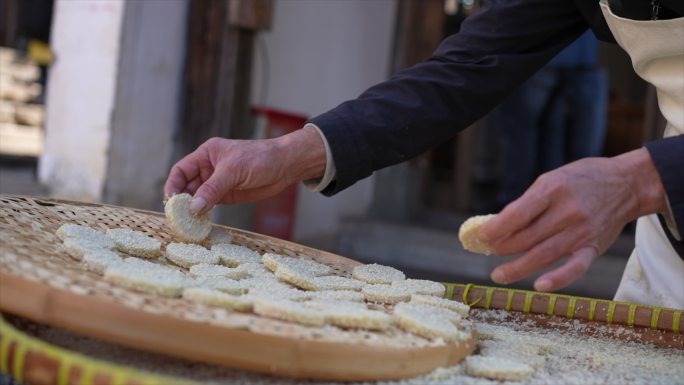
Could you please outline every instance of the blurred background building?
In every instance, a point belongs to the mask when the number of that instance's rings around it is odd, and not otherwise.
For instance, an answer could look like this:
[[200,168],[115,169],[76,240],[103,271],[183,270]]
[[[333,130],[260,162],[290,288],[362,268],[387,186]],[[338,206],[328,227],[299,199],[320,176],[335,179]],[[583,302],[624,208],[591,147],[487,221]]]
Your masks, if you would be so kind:
[[[246,139],[278,135],[298,127],[303,119],[320,114],[403,68],[428,58],[443,37],[458,31],[461,22],[478,9],[474,0],[167,0],[0,0],[0,193],[38,195],[159,210],[162,206],[162,187],[171,165],[211,136]],[[488,284],[491,269],[503,261],[500,257],[475,256],[462,250],[456,236],[460,223],[469,215],[498,210],[496,198],[502,180],[504,143],[495,119],[486,117],[443,145],[410,162],[380,171],[330,199],[297,186],[271,202],[221,207],[212,212],[216,223],[267,232],[364,261],[375,261],[396,266],[417,277]],[[633,73],[629,59],[617,46],[598,44],[598,64],[608,75],[604,144],[597,155],[613,155],[639,147],[645,141],[656,137],[663,125],[655,104],[655,94]],[[577,283],[567,289],[568,293],[611,298],[633,244],[628,233]],[[530,289],[532,278],[517,285]],[[565,122],[572,117],[572,109],[560,119]]]

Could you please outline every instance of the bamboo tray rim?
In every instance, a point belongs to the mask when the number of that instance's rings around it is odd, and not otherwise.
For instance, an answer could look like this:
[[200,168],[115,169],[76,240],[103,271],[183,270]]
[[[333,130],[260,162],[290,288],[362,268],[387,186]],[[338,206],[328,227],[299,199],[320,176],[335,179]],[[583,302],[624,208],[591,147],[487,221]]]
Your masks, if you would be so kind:
[[643,304],[554,293],[469,284],[445,283],[447,288],[446,298],[460,301],[470,306],[487,310],[496,309],[519,312],[526,314],[536,314],[603,323],[611,325],[622,325],[632,327],[641,327],[684,335],[684,310]]
[[[10,271],[0,271],[0,278],[3,288],[0,292],[0,309],[38,322],[56,326],[104,340],[116,342],[129,346],[185,358],[242,369],[291,377],[327,380],[387,380],[416,376],[438,367],[455,364],[475,348],[475,332],[466,340],[455,343],[422,343],[422,339],[404,332],[398,336],[408,340],[395,345],[362,340],[363,332],[348,331],[355,339],[332,339],[322,336],[303,340],[298,337],[306,334],[297,331],[278,334],[241,325],[227,326],[174,315],[149,312],[120,303],[112,297],[92,296],[88,293],[75,293],[67,288],[55,287]],[[26,223],[41,218],[51,222],[42,232],[68,220],[59,212],[75,210],[67,205],[101,208],[120,208],[115,206],[16,196],[8,196],[0,207],[11,215],[20,207],[26,207],[28,218],[14,218],[18,226],[26,227]],[[241,235],[254,244],[258,240],[261,244],[299,255],[304,255],[339,266],[353,266],[359,262],[329,253],[262,235],[218,225],[233,235]],[[164,214],[142,210],[121,208],[146,215],[127,219],[130,223],[152,215],[162,220]],[[244,317],[261,318],[259,325],[272,324],[271,329],[277,329],[279,321],[251,315],[235,315],[244,321]],[[105,224],[116,225],[125,224],[118,218],[128,214],[112,211]],[[20,250],[28,239],[25,231],[15,235],[24,242],[8,248],[10,253]],[[88,214],[84,211],[73,215],[92,215],[84,223],[98,222],[101,214]],[[59,206],[50,213],[34,205]],[[41,260],[44,250],[39,248],[33,259]],[[159,231],[160,223],[147,223],[155,231]],[[176,302],[159,300],[160,304],[175,306]],[[388,342],[397,336],[386,338]]]

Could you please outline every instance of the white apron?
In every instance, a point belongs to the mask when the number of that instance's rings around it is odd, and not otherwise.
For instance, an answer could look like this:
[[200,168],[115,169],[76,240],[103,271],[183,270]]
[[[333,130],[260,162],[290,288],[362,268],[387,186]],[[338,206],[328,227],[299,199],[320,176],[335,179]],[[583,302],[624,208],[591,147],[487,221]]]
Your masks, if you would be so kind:
[[[659,107],[667,122],[664,137],[684,134],[684,18],[667,20],[643,21],[624,19],[613,14],[607,5],[602,2],[601,9],[611,31],[619,45],[629,54],[637,74],[656,87]],[[614,300],[631,302],[684,309],[684,262],[674,249],[667,238],[656,215],[649,215],[638,219],[636,230],[635,248],[629,259],[619,287]],[[675,237],[684,236],[676,233],[676,229],[669,220],[669,227]]]

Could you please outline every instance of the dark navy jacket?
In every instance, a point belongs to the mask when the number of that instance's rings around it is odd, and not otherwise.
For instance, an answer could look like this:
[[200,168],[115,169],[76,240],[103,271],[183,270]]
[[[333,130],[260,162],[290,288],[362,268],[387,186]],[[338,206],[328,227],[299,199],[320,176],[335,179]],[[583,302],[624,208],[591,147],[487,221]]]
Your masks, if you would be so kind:
[[[360,96],[310,120],[321,129],[330,146],[336,167],[336,178],[322,193],[332,195],[369,176],[373,171],[408,160],[448,139],[487,113],[525,80],[590,27],[600,40],[616,43],[600,10],[598,0],[502,0],[490,2],[464,22],[460,32],[445,39],[428,60],[396,74],[389,80],[372,87]],[[679,232],[684,237],[684,135],[646,143],[663,181]],[[610,0],[611,9],[620,16],[650,19],[651,9],[649,0]],[[672,17],[681,16],[684,0],[662,0],[663,4],[672,4],[662,12]]]

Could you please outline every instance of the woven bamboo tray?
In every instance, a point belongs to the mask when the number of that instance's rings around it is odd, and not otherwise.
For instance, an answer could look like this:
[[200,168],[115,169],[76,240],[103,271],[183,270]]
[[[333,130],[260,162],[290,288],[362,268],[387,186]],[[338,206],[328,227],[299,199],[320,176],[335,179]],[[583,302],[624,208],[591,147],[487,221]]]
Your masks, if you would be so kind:
[[[147,385],[156,384],[174,385],[179,384],[195,384],[187,375],[201,369],[191,362],[179,361],[172,358],[157,357],[150,362],[148,355],[132,352],[124,352],[133,357],[134,362],[139,363],[134,367],[120,362],[116,363],[109,361],[110,354],[102,353],[96,357],[86,353],[110,349],[107,343],[99,343],[89,349],[82,349],[83,338],[78,338],[75,344],[82,347],[75,351],[63,346],[58,346],[40,339],[41,334],[31,328],[31,323],[16,317],[10,317],[9,322],[0,317],[0,372],[27,383],[37,385],[58,384],[62,385],[79,384],[118,385],[129,384]],[[658,343],[662,346],[678,347],[683,350],[684,335],[667,331],[636,326],[628,327],[617,319],[607,326],[603,321],[588,321],[580,317],[573,319],[567,318],[567,313],[559,311],[559,315],[524,313],[514,310],[517,301],[513,299],[508,315],[520,321],[535,321],[537,330],[550,329],[562,334],[566,328],[572,328],[575,323],[595,326],[598,335],[614,327],[616,331],[626,327],[634,332],[627,333],[616,333],[610,337],[614,339],[637,342],[641,344]],[[485,297],[487,292],[504,294],[493,295],[488,309],[504,309],[510,296],[517,297],[528,292],[510,291],[500,288],[455,284],[449,284],[450,292],[458,295],[466,292],[468,297],[482,289]],[[274,379],[263,382],[263,379],[251,375],[245,379],[233,371],[226,375],[234,379],[236,383],[260,383],[293,385],[292,381]],[[486,319],[487,309],[483,306],[477,306],[470,312],[480,319]],[[222,383],[234,383],[219,380],[225,376],[220,369],[215,369],[209,377],[215,378]],[[186,374],[180,378],[167,370],[171,368],[186,367],[180,372]],[[592,333],[592,328],[583,328],[583,334]],[[161,367],[154,364],[160,359],[165,363]],[[199,383],[206,384],[202,379],[196,379]],[[501,302],[496,297],[507,298]],[[546,294],[536,293],[542,297]],[[609,305],[615,302],[607,301]],[[416,384],[421,381],[411,381]],[[558,305],[557,310],[563,309]],[[148,361],[145,365],[140,362]],[[661,309],[667,311],[672,309]]]
[[[474,337],[461,343],[430,342],[394,327],[389,332],[379,333],[330,327],[312,328],[248,314],[232,312],[195,303],[179,298],[164,298],[119,287],[102,280],[100,275],[83,270],[78,263],[62,251],[54,232],[62,223],[78,223],[101,229],[124,227],[144,232],[165,243],[176,241],[167,228],[162,214],[128,208],[17,196],[0,196],[0,310],[93,337],[124,345],[199,361],[266,373],[303,378],[346,380],[393,379],[415,376],[433,369],[457,363],[474,349]],[[236,229],[215,226],[231,234],[233,242],[263,253],[268,252],[315,260],[333,267],[338,275],[349,276],[355,261],[292,243]],[[22,367],[21,358],[13,361],[13,367]]]

